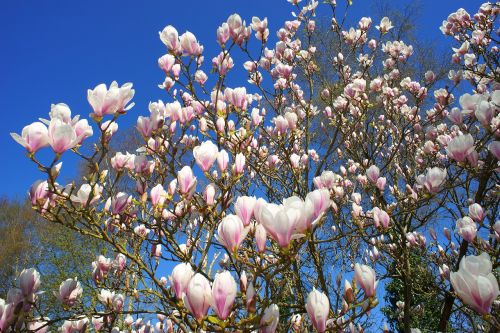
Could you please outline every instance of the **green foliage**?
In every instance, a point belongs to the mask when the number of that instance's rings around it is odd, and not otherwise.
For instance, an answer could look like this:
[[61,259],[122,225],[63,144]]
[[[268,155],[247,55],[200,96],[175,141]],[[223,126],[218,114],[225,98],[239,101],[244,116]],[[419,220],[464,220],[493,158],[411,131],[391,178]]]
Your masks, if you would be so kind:
[[0,199],[0,233],[2,237],[0,244],[0,268],[0,297],[5,297],[9,289],[17,284],[15,279],[24,268],[34,267],[41,273],[42,289],[45,293],[43,305],[43,311],[50,317],[55,317],[64,313],[63,309],[52,292],[57,291],[61,282],[69,278],[77,277],[81,284],[86,296],[83,301],[87,304],[94,303],[97,295],[93,290],[93,283],[91,278],[92,268],[90,260],[98,254],[111,255],[105,246],[96,240],[89,237],[85,237],[62,226],[45,221],[31,209],[29,202],[23,203],[6,199]]
[[[440,316],[442,300],[435,294],[436,284],[432,272],[429,271],[429,266],[423,261],[421,253],[420,255],[417,250],[410,253],[410,268],[412,279],[411,327],[416,327],[424,332],[427,330],[431,331],[435,330],[438,325]],[[403,310],[398,308],[397,301],[404,301],[403,292],[403,282],[401,278],[396,277],[386,284],[386,292],[384,299],[387,305],[381,309],[385,315],[393,330],[400,332],[404,332],[402,321],[398,319]],[[393,265],[388,269],[391,275],[398,276],[396,267]]]

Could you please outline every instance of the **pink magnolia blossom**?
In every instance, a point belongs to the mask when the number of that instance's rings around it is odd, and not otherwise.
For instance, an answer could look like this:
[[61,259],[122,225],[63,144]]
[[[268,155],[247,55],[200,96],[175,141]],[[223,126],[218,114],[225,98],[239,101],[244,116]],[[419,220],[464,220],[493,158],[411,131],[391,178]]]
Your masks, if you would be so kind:
[[295,233],[296,227],[301,217],[301,211],[295,208],[282,205],[278,205],[270,203],[263,206],[258,217],[259,222],[263,225],[266,230],[277,243],[282,247],[288,247]]
[[194,274],[194,272],[190,264],[186,263],[181,263],[176,265],[172,271],[170,278],[175,294],[177,299],[182,299],[184,294],[191,279]]
[[455,292],[462,300],[465,303],[481,314],[486,314],[490,312],[492,303],[499,294],[499,286],[496,278],[492,273],[492,266],[489,255],[484,252],[477,256],[467,256],[463,257],[460,263],[458,272],[450,272],[450,280]]
[[200,45],[196,39],[196,38],[191,32],[187,31],[179,37],[180,44],[182,51],[186,54],[190,56],[200,56],[203,51],[203,46]]
[[266,229],[260,224],[256,224],[255,227],[255,236],[257,248],[260,253],[266,252],[265,251],[266,247],[267,235]]
[[447,173],[446,169],[442,169],[435,167],[427,170],[426,175],[419,175],[417,179],[417,183],[431,193],[437,193],[440,189],[446,179]]
[[272,304],[265,309],[260,321],[261,329],[260,327],[259,333],[272,333],[276,332],[277,326],[279,322],[279,308],[276,304]]
[[366,174],[369,180],[374,184],[376,184],[379,177],[379,175],[380,171],[378,167],[374,165],[372,165],[367,169]]
[[154,206],[163,206],[164,203],[167,197],[167,193],[161,184],[157,184],[156,186],[152,188],[150,192],[151,204]]
[[109,87],[109,88],[104,84],[100,84],[92,90],[88,89],[87,99],[93,110],[92,116],[101,117],[108,115],[112,115],[116,113],[124,113],[133,107],[134,103],[127,105],[133,97],[135,93],[131,83],[126,83],[119,88],[117,81],[113,81]]
[[318,332],[325,332],[326,328],[326,322],[328,318],[330,307],[329,299],[325,294],[313,288],[313,289],[308,295],[306,303],[306,310],[314,326]]
[[373,218],[374,222],[374,226],[378,228],[380,226],[381,226],[385,229],[389,227],[390,223],[390,218],[387,212],[377,207],[376,207],[372,209]]
[[245,157],[242,153],[238,153],[235,158],[235,160],[233,168],[233,172],[236,174],[241,174],[244,172],[245,164],[246,166],[246,161]]
[[216,313],[220,320],[224,320],[228,317],[231,312],[234,301],[236,297],[237,291],[237,287],[236,283],[234,279],[229,271],[225,271],[216,274],[213,282],[212,289],[212,307]]
[[466,216],[456,221],[456,230],[459,235],[465,240],[470,243],[471,242],[475,239],[477,231],[477,228],[475,223],[470,217]]
[[356,281],[359,285],[364,291],[367,297],[371,297],[375,296],[377,283],[375,271],[370,267],[365,265],[361,265],[356,263],[354,268]]
[[41,284],[39,272],[33,268],[29,269],[24,269],[19,276],[18,283],[23,295],[27,297],[37,292]]
[[48,142],[53,149],[55,153],[62,154],[67,150],[73,148],[78,144],[79,140],[75,130],[70,124],[64,123],[61,119],[57,118],[53,118],[49,123],[48,132]]
[[172,53],[178,53],[180,50],[180,45],[178,33],[176,29],[172,26],[168,25],[160,32],[159,33],[161,41],[165,44]]
[[322,216],[325,211],[330,207],[330,192],[325,189],[317,189],[307,194],[305,201],[306,206],[310,207],[312,215],[309,218],[313,221],[317,219]]
[[448,144],[447,148],[448,156],[454,160],[458,162],[462,162],[473,152],[474,148],[474,140],[471,134],[467,134],[465,135],[460,135],[451,140]]
[[215,199],[216,189],[214,185],[215,184],[208,184],[205,189],[204,192],[204,199],[207,205],[209,206],[213,206],[215,203]]
[[189,166],[185,166],[178,172],[177,177],[177,181],[179,188],[180,193],[185,194],[183,195],[191,196],[194,192],[196,189],[197,179],[193,174],[192,170]]
[[244,196],[240,196],[236,201],[234,208],[236,213],[243,223],[245,227],[249,225],[254,213],[254,207],[257,201],[255,197]]
[[488,149],[493,155],[496,159],[500,161],[500,141],[493,141],[488,145]]
[[201,145],[194,147],[193,152],[194,157],[197,164],[204,172],[207,172],[211,167],[217,158],[219,152],[217,146],[211,141],[209,140],[202,143]]
[[245,238],[250,228],[245,228],[244,224],[238,216],[230,214],[223,218],[218,227],[217,238],[220,243],[227,248],[229,252],[236,252]]
[[15,133],[11,133],[12,138],[18,143],[27,149],[28,152],[33,153],[49,144],[48,135],[48,129],[43,123],[39,122],[35,122],[31,124],[24,127],[22,131],[21,135]]
[[468,214],[473,220],[477,222],[481,222],[484,218],[485,217],[485,213],[481,205],[475,203],[470,205],[468,211],[469,212]]
[[77,278],[72,279],[68,279],[62,282],[59,288],[59,292],[53,292],[56,297],[63,305],[71,307],[75,305],[76,301],[82,296],[83,290]]
[[196,273],[190,280],[186,289],[185,294],[183,298],[184,304],[188,310],[197,320],[201,320],[207,313],[211,303],[212,303],[212,293],[209,282],[206,277],[199,273]]
[[96,202],[100,198],[103,188],[102,186],[97,184],[93,186],[89,184],[82,184],[76,194],[77,195],[71,195],[71,200],[74,202],[86,207],[87,203],[92,204]]

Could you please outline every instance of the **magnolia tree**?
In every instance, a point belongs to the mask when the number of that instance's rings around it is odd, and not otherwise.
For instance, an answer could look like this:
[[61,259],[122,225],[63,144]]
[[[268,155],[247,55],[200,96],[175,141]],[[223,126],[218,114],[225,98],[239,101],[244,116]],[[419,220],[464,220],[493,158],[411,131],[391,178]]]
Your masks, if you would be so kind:
[[[101,84],[88,92],[87,98],[92,110],[89,120],[71,116],[70,108],[63,103],[52,105],[48,119],[30,124],[12,137],[27,150],[27,155],[44,175],[28,192],[33,208],[46,220],[102,241],[116,253],[112,258],[98,253],[87,262],[96,288],[83,290],[77,277],[62,281],[59,290],[44,290],[40,275],[34,268],[22,271],[17,284],[0,303],[0,332],[21,330],[75,332],[95,331],[132,332],[357,332],[388,328],[371,320],[384,294],[384,279],[399,280],[404,288],[398,305],[402,327],[409,333],[417,305],[412,298],[414,288],[410,257],[417,255],[433,278],[434,297],[442,303],[437,330],[444,331],[457,325],[462,331],[499,330],[498,277],[500,228],[499,211],[500,103],[497,36],[499,4],[485,3],[472,15],[461,8],[442,23],[441,31],[457,43],[452,59],[459,69],[449,72],[449,81],[441,88],[430,70],[423,79],[400,76],[414,50],[402,40],[388,40],[391,22],[386,16],[377,25],[364,16],[355,27],[347,27],[335,0],[322,5],[332,13],[330,34],[339,39],[338,53],[331,55],[332,79],[318,90],[316,45],[312,45],[318,1],[305,4],[290,0],[295,12],[271,40],[267,19],[252,18],[250,26],[236,13],[217,28],[216,37],[221,51],[206,65],[203,47],[191,32],[180,33],[170,25],[158,34],[168,52],[157,60],[166,77],[161,85],[167,99],[149,103],[149,114],[137,118],[137,129],[144,141],[132,152],[112,152],[110,147],[120,119],[130,112],[134,91],[131,84]],[[57,183],[62,161],[67,154],[75,154],[89,166],[83,179],[65,185]],[[52,296],[62,304],[59,318],[48,318],[41,305]],[[239,71],[248,73],[245,87],[227,86],[229,76]],[[36,153],[42,149],[53,149],[53,161],[45,163]],[[90,154],[80,147],[91,135],[98,137]],[[239,65],[233,61],[234,52],[248,59]],[[87,293],[99,296],[96,304],[84,300]]]

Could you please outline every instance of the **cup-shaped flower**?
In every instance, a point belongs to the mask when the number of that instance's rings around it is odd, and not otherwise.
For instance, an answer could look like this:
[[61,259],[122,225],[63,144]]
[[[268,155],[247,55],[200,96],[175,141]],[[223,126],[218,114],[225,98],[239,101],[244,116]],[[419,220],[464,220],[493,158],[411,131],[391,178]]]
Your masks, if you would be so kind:
[[53,118],[49,123],[48,132],[48,142],[53,149],[56,153],[61,154],[65,152],[65,151],[74,147],[78,144],[78,138],[75,130],[70,124],[64,123],[61,119],[57,118]]
[[313,221],[320,217],[330,206],[330,192],[326,189],[317,189],[307,194],[305,201],[306,206],[311,208],[310,209],[312,216],[309,218]]
[[276,332],[277,326],[279,322],[279,308],[276,304],[272,304],[265,309],[260,321],[261,329],[260,327],[259,333],[272,333]]
[[499,294],[499,286],[496,278],[492,273],[492,266],[489,255],[483,252],[478,256],[467,256],[463,257],[460,263],[458,272],[450,272],[450,280],[455,292],[463,302],[481,314],[486,314],[490,312],[492,304]]
[[83,290],[79,282],[76,277],[73,279],[68,279],[62,282],[59,288],[59,291],[57,292],[54,291],[54,294],[61,304],[70,307],[74,306],[79,297],[82,295]]
[[220,319],[223,320],[227,319],[227,318],[231,312],[234,301],[236,296],[237,290],[237,285],[234,279],[229,271],[225,271],[216,274],[213,282],[212,289],[212,307]]
[[24,127],[22,131],[21,135],[15,133],[11,133],[12,138],[18,143],[24,147],[25,147],[28,152],[33,153],[49,144],[48,139],[48,129],[43,123],[39,122],[35,122],[31,124]]
[[228,251],[233,252],[237,251],[240,245],[243,241],[248,233],[249,229],[244,226],[240,218],[236,215],[230,214],[223,218],[218,227],[217,239]]
[[166,199],[167,195],[167,193],[163,187],[162,184],[158,184],[152,188],[150,192],[150,196],[152,205],[155,206],[159,206],[161,207]]
[[179,37],[180,44],[182,51],[186,54],[190,56],[198,56],[202,54],[203,48],[198,42],[195,36],[195,35],[188,31],[187,31]]
[[191,168],[189,166],[185,166],[178,172],[177,177],[177,179],[180,193],[185,194],[183,195],[191,196],[194,191],[195,191],[197,182],[197,178],[194,175]]
[[124,113],[128,110],[133,107],[133,103],[127,105],[133,97],[136,91],[132,87],[132,83],[126,83],[119,88],[117,81],[113,81],[108,89],[104,83],[97,86],[92,90],[88,90],[87,98],[89,103],[94,111],[92,115],[98,117],[102,117],[106,115],[111,115],[117,113]]
[[447,148],[448,156],[452,159],[458,162],[462,162],[466,159],[469,154],[473,152],[474,148],[474,140],[471,134],[467,134],[465,135],[459,135],[452,139],[448,144]]
[[471,242],[475,239],[477,231],[477,227],[475,223],[469,216],[466,216],[456,221],[456,232],[466,241],[470,243]]
[[267,235],[266,229],[259,223],[255,223],[255,236],[257,248],[260,253],[266,252],[265,251],[266,247]]
[[227,152],[225,150],[221,150],[217,155],[217,157],[216,157],[219,170],[219,171],[224,172],[227,168],[229,160],[229,156]]
[[181,263],[175,266],[170,277],[171,283],[175,293],[177,299],[182,299],[189,282],[194,274],[194,272],[190,264],[186,263]]
[[18,279],[19,287],[21,289],[22,293],[25,297],[29,296],[37,292],[40,286],[40,275],[38,271],[33,268],[28,269],[24,269],[21,273]]
[[244,225],[244,226],[248,226],[250,223],[252,216],[253,218],[254,207],[256,202],[256,198],[255,197],[245,196],[240,196],[236,201],[235,205],[235,209],[236,215],[238,215],[242,221]]
[[366,174],[367,178],[373,183],[371,184],[376,184],[379,177],[380,171],[378,167],[374,165],[372,165],[367,169]]
[[265,204],[260,211],[259,221],[264,226],[266,230],[277,243],[282,247],[288,247],[295,233],[297,225],[301,217],[301,211],[292,207],[287,207],[283,205],[278,205],[270,203],[272,204]]
[[172,53],[176,53],[180,50],[180,46],[178,34],[177,30],[172,26],[168,25],[160,32],[159,33],[161,41],[165,44]]
[[440,189],[446,179],[447,173],[446,169],[442,169],[437,167],[433,167],[428,169],[425,175],[420,175],[417,179],[417,183],[421,186],[425,188],[430,193],[437,193]]
[[27,326],[28,330],[33,332],[40,333],[46,333],[50,327],[49,322],[50,318],[46,317],[36,317],[38,318],[33,318],[33,320],[29,322]]
[[474,221],[479,222],[483,220],[485,216],[485,213],[481,205],[475,203],[471,205],[470,205],[468,210],[468,214]]
[[89,184],[82,184],[76,195],[71,195],[71,201],[81,204],[84,208],[87,204],[87,203],[92,204],[94,203],[100,198],[103,188],[101,185],[96,184],[93,189],[92,191],[92,186]]
[[217,146],[211,141],[209,140],[202,143],[201,145],[194,147],[193,152],[194,157],[197,164],[205,173],[210,169],[217,158],[218,152],[219,152]]
[[329,298],[323,293],[314,288],[308,295],[306,305],[306,309],[314,327],[315,327],[317,331],[323,333],[326,329],[326,321],[327,321],[330,308]]
[[371,267],[365,265],[361,265],[356,263],[354,268],[355,274],[355,278],[360,287],[364,290],[366,296],[371,297],[375,296],[376,291],[376,287],[378,283],[375,272]]
[[207,313],[211,303],[212,294],[209,282],[206,277],[199,273],[196,273],[190,280],[185,293],[183,300],[186,307],[189,311],[197,320],[201,320]]

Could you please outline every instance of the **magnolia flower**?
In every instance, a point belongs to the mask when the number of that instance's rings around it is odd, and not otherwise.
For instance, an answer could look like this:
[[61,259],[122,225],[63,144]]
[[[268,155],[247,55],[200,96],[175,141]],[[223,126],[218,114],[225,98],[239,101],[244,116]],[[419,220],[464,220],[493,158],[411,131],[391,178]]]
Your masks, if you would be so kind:
[[257,248],[260,253],[266,252],[265,251],[266,247],[267,235],[266,229],[260,224],[255,224],[255,236]]
[[18,143],[27,149],[28,152],[33,153],[49,144],[48,137],[48,129],[43,123],[39,122],[35,122],[31,124],[24,127],[21,134],[13,133],[10,134],[13,139]]
[[285,207],[284,205],[268,204],[266,203],[262,208],[258,220],[275,241],[282,247],[287,247],[290,243],[294,235],[297,225],[301,218],[301,210],[291,207]]
[[[93,186],[93,190],[92,191],[92,186],[89,184],[82,184],[76,195],[71,195],[71,201],[81,204],[84,208],[87,204],[87,203],[92,204],[94,203],[100,198],[103,188],[102,186],[97,184]],[[90,202],[89,200],[90,197]]]
[[155,206],[162,206],[167,197],[167,193],[161,184],[158,184],[152,188],[150,192],[150,196],[152,205]]
[[483,252],[478,256],[467,256],[463,257],[460,263],[458,272],[450,272],[450,280],[455,292],[462,300],[465,303],[481,314],[486,314],[490,312],[492,304],[499,294],[499,286],[496,278],[492,273],[492,266],[489,255]]
[[488,149],[493,155],[497,160],[500,160],[500,141],[493,141],[488,145]]
[[[37,317],[28,323],[28,330],[38,333],[46,333],[50,327],[49,327],[48,323],[50,319],[51,318],[45,317]],[[2,329],[1,326],[0,329]]]
[[193,152],[194,157],[197,164],[204,172],[207,172],[211,167],[217,158],[219,152],[217,146],[211,141],[209,140],[202,143],[201,145],[194,147]]
[[458,162],[463,162],[474,150],[474,140],[471,134],[465,135],[460,135],[452,139],[448,144],[447,148],[448,156]]
[[318,332],[324,332],[326,329],[326,321],[328,318],[330,307],[329,299],[325,294],[313,288],[313,289],[308,295],[306,305],[306,309],[309,316],[314,326]]
[[379,177],[380,171],[378,167],[374,165],[372,165],[367,169],[366,174],[368,178],[372,183],[376,184]]
[[203,46],[201,46],[198,42],[196,38],[191,32],[187,31],[179,37],[180,44],[183,52],[188,55],[191,56],[200,56],[203,51]]
[[230,214],[223,218],[221,222],[218,227],[218,230],[216,238],[229,251],[233,252],[237,251],[240,245],[245,238],[249,230],[250,229],[246,228],[241,220],[238,216]]
[[305,201],[305,205],[309,208],[305,208],[311,211],[312,216],[308,217],[311,221],[311,222],[322,216],[325,211],[330,207],[330,192],[326,189],[317,189],[307,194]]
[[29,269],[24,269],[19,276],[18,281],[19,288],[21,289],[23,295],[26,297],[30,296],[38,291],[41,282],[40,279],[40,275],[38,271],[33,268]]
[[183,296],[188,285],[190,280],[194,274],[190,264],[186,263],[181,263],[175,266],[170,277],[171,282],[177,299],[182,299]]
[[71,307],[75,304],[77,300],[82,294],[83,290],[79,282],[76,277],[73,279],[68,279],[61,283],[58,293],[54,291],[54,294],[59,301],[64,305]]
[[79,140],[75,130],[71,125],[64,122],[58,118],[52,118],[49,124],[48,131],[48,142],[53,149],[56,153],[61,154],[67,150],[73,148],[78,144]]
[[445,181],[447,174],[446,169],[441,169],[437,167],[432,168],[428,169],[425,175],[420,175],[417,179],[417,183],[421,186],[427,189],[428,193],[437,193],[442,185]]
[[469,212],[468,214],[474,221],[479,222],[483,220],[485,216],[485,213],[480,204],[474,203],[475,204],[470,205],[468,210]]
[[364,291],[367,297],[371,297],[375,296],[376,288],[378,281],[376,281],[376,275],[374,270],[370,267],[365,265],[361,265],[356,263],[354,268],[355,272],[355,277],[357,282]]
[[278,323],[279,323],[279,308],[276,304],[272,304],[266,308],[261,318],[260,323],[261,327],[259,333],[273,333],[276,331]]
[[233,172],[236,174],[242,174],[244,171],[245,166],[246,162],[245,156],[241,153],[237,153],[235,157],[235,162],[233,168]]
[[470,217],[466,216],[456,221],[456,230],[459,235],[465,240],[468,242],[471,242],[476,238],[477,228],[475,223]]
[[376,29],[380,31],[382,34],[386,33],[391,29],[393,28],[392,22],[390,21],[388,17],[383,17],[379,25],[376,26]]
[[82,319],[72,320],[66,320],[63,324],[59,329],[59,333],[82,333],[86,332],[89,321],[87,317]]
[[207,313],[209,308],[212,301],[212,294],[209,281],[200,273],[196,273],[191,279],[186,289],[185,294],[183,298],[184,303],[186,307],[189,311],[197,320],[201,320]]
[[88,89],[87,99],[94,111],[91,115],[98,117],[102,117],[106,115],[112,115],[116,113],[124,113],[133,107],[134,103],[127,105],[133,97],[136,91],[132,87],[132,83],[126,83],[119,88],[117,81],[113,81],[108,89],[105,84],[100,84],[92,90]]
[[177,30],[172,26],[168,25],[160,32],[159,33],[161,41],[166,45],[171,52],[176,53],[180,50],[180,46],[178,34]]
[[194,192],[196,188],[197,180],[197,179],[193,174],[192,170],[189,166],[185,166],[178,172],[177,177],[177,179],[179,187],[179,191],[183,194],[189,196],[191,196]]
[[235,205],[235,211],[238,216],[242,221],[244,225],[244,226],[248,226],[250,223],[251,218],[253,217],[254,211],[254,207],[257,201],[255,197],[245,196],[241,196],[237,198]]
[[237,287],[236,283],[234,279],[229,271],[224,271],[221,273],[217,273],[215,276],[212,287],[212,306],[217,315],[221,320],[225,320],[229,315],[232,309],[233,304],[237,293]]

